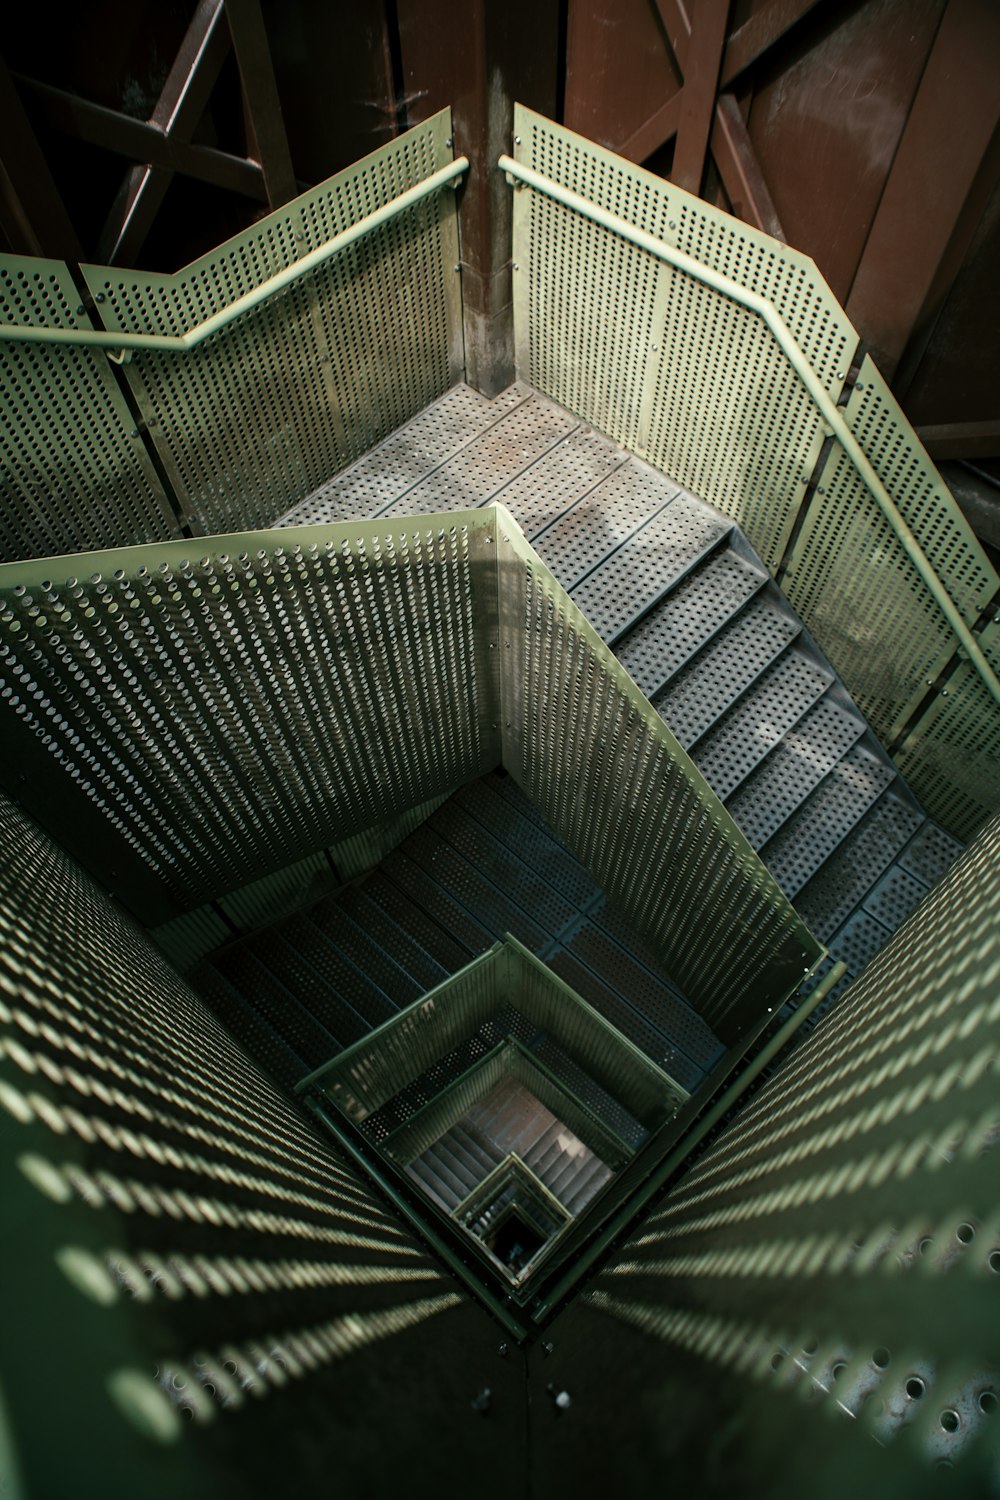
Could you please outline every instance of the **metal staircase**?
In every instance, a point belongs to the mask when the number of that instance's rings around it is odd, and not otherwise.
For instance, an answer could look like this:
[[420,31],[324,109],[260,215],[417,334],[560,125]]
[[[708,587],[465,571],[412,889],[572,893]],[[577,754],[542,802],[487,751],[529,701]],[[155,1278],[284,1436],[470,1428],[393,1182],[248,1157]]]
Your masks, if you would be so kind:
[[[519,520],[535,548],[661,714],[814,931],[855,977],[939,877],[960,847],[921,812],[840,683],[734,524],[550,401],[519,385],[490,400],[459,385],[284,518],[282,524],[459,508],[499,501]],[[290,1085],[511,931],[688,1089],[694,1089],[724,1049],[578,863],[553,837],[508,777],[496,774],[457,792],[364,880],[221,952],[197,976],[204,995],[264,1064]]]

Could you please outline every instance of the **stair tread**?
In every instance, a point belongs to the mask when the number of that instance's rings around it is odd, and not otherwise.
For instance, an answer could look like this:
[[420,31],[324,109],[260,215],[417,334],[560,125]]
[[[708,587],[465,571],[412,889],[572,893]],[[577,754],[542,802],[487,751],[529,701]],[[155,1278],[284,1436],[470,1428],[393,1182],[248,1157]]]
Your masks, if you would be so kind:
[[795,900],[797,912],[820,940],[825,942],[847,918],[904,848],[923,821],[923,815],[890,788],[872,806],[826,862],[803,886]]
[[643,692],[655,699],[668,682],[701,652],[766,584],[766,574],[727,548],[719,548],[695,568],[640,622],[617,643],[615,654]]
[[579,501],[533,537],[532,546],[568,592],[594,567],[595,563],[621,544],[660,507],[681,493],[680,488],[661,474],[630,458]]
[[719,798],[725,801],[745,778],[826,690],[831,680],[830,674],[800,648],[792,647],[778,659],[691,752],[696,765]]
[[570,590],[571,596],[596,631],[607,641],[622,633],[667,590],[676,585],[707,552],[715,548],[732,529],[732,523],[683,491],[661,510],[647,519],[639,529]]
[[[685,749],[711,728],[800,632],[801,627],[796,620],[765,597],[757,596],[724,628],[710,637],[694,658],[672,677],[665,689],[654,691],[653,704]],[[675,650],[670,663],[680,654]]]
[[528,390],[526,398],[513,406],[502,422],[489,423],[472,441],[446,459],[398,497],[378,511],[380,518],[469,509],[481,505],[580,426],[580,420],[539,393]]
[[265,1019],[304,1060],[309,1070],[319,1067],[342,1050],[345,1044],[344,1038],[301,1004],[282,982],[244,946],[235,946],[216,957],[214,965],[233,986]]
[[806,881],[815,873],[880,794],[896,777],[892,768],[856,745],[838,764],[763,849],[762,856],[783,891],[793,900]]
[[757,769],[747,777],[727,803],[727,808],[753,847],[758,848],[769,839],[865,731],[864,721],[835,700],[826,695],[809,710],[772,750]]

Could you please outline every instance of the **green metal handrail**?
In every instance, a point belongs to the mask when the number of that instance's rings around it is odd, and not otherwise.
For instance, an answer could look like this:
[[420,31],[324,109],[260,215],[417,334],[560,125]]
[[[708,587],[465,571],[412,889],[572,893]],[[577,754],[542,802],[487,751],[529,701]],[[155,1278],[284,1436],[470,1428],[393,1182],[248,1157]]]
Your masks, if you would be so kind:
[[527,166],[504,154],[497,163],[512,181],[530,187],[761,316],[827,424],[830,436],[835,436],[947,620],[992,698],[1000,705],[1000,681],[906,521],[892,499],[845,420],[775,307],[765,298]]
[[96,347],[117,351],[109,356],[121,364],[131,350],[187,352],[279,292],[303,275],[319,266],[380,226],[458,178],[468,169],[468,157],[460,156],[336,235],[199,324],[180,335],[126,333],[91,329],[76,329],[0,324],[0,341],[24,342]]

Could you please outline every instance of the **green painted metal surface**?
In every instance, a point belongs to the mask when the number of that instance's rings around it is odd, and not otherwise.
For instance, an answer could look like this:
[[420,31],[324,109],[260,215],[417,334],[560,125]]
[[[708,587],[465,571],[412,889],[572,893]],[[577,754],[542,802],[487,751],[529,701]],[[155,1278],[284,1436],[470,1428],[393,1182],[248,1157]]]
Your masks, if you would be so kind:
[[[995,1155],[1000,1133],[998,1048],[1000,957],[1000,822],[995,818],[850,990],[838,1007],[614,1255],[585,1299],[591,1308],[643,1332],[647,1338],[715,1370],[729,1370],[781,1392],[791,1424],[806,1401],[838,1408],[881,1443],[900,1442],[904,1464],[913,1454],[950,1459],[980,1440],[984,1466],[973,1470],[966,1493],[975,1493],[997,1451],[990,1420],[1000,1386],[994,1309],[1000,1254]],[[865,1463],[865,1445],[855,1448],[856,1462]]]
[[823,953],[678,743],[500,507],[437,516],[287,529],[0,566],[0,737],[5,749],[1,782],[145,922],[154,926],[405,814],[503,761],[554,827],[651,942],[689,999],[728,1043],[784,1001]]
[[[464,370],[457,219],[452,182],[402,211],[190,351],[136,351],[116,374],[106,352],[96,349],[11,342],[0,343],[0,365],[7,395],[0,418],[12,461],[1,485],[0,555],[12,558],[179,536],[183,525],[196,534],[266,525],[460,379]],[[83,269],[98,326],[108,333],[178,335],[212,318],[452,163],[450,111],[444,110],[286,205],[174,275],[89,265]],[[68,332],[94,329],[68,268],[61,262],[0,256],[0,309],[5,324]],[[125,393],[141,414],[137,425]]]
[[[965,653],[984,680],[998,676],[978,633],[1000,581],[899,408],[867,358],[845,410],[847,426],[904,523],[895,533],[841,448],[821,453],[826,424],[759,315],[538,190],[514,186],[515,331],[518,374],[731,515],[784,583],[792,600],[890,749],[906,738],[902,763],[934,816],[965,840],[997,805],[1000,776],[994,728],[999,712],[986,687],[961,679],[963,711],[924,711],[926,690]],[[858,338],[810,259],[527,109],[518,109],[514,159],[774,306],[827,396],[839,397]],[[924,579],[908,552],[907,529],[929,565]]]

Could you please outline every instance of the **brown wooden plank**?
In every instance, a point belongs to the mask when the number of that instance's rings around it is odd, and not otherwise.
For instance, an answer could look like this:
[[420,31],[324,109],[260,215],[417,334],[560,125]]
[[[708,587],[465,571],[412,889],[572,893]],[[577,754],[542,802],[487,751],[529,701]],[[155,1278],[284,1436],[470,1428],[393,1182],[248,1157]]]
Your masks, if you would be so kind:
[[47,124],[77,139],[121,155],[137,163],[162,166],[204,182],[244,194],[259,201],[267,201],[260,164],[216,149],[179,140],[167,134],[160,126],[123,114],[41,82],[15,75],[19,88],[30,97]]
[[681,90],[662,106],[636,131],[624,142],[614,148],[619,154],[636,163],[641,163],[671,140],[677,133],[681,108]]
[[397,0],[405,91],[413,101],[409,116],[417,122],[449,103],[453,109],[455,150],[469,156],[470,168],[461,188],[459,210],[462,256],[462,287],[467,381],[492,397],[513,379],[513,340],[511,270],[512,195],[502,175],[495,170],[498,154],[511,150],[514,100],[551,117],[556,111],[559,20],[557,0],[509,0],[505,5],[479,0],[457,7],[449,0]]
[[568,127],[616,151],[643,126],[680,87],[680,78],[661,24],[650,0],[574,0],[567,17],[565,85],[563,121]]
[[[818,0],[773,0],[748,18],[729,38],[724,51],[719,86],[722,90],[769,51],[772,46],[817,5]],[[589,130],[582,124],[574,124],[567,115],[566,123],[599,140],[630,160],[640,163],[668,144],[677,133],[681,108],[681,89],[677,88],[627,135],[615,135],[613,124],[605,125],[603,115]],[[675,61],[675,70],[682,78],[690,39],[691,23],[689,9],[681,0],[653,0]],[[638,58],[634,55],[626,59],[634,73]],[[716,112],[715,130],[727,128]],[[602,14],[608,8],[598,0],[597,8]],[[649,70],[648,61],[642,64],[643,77]],[[723,144],[722,150],[732,153],[733,147]],[[584,111],[575,105],[581,115]]]
[[710,151],[721,175],[734,215],[783,241],[786,237],[758,161],[739,106],[733,94],[727,92],[720,95],[716,106],[715,119],[710,140]]
[[[962,365],[964,388],[975,387],[979,376],[988,392],[987,411],[997,387],[995,349],[974,336],[981,326],[998,326],[996,269],[1000,234],[997,199],[1000,195],[1000,126],[997,127],[932,280],[920,315],[903,352],[893,378],[893,391],[908,410],[927,415],[920,394],[928,374],[932,385],[943,378],[952,403],[956,393],[946,365],[939,365],[933,357],[940,333],[947,344],[958,308],[965,307],[964,328],[970,332],[952,352]],[[948,411],[932,406],[931,414],[951,415]],[[977,291],[977,263],[980,286]]]
[[720,89],[727,90],[736,78],[772,48],[791,28],[816,7],[818,0],[772,0],[756,11],[730,36],[725,49],[720,76]]
[[14,253],[78,260],[82,258],[80,243],[26,113],[14,82],[4,63],[0,58],[0,218]]
[[729,0],[702,0],[694,13],[684,70],[684,82],[671,178],[682,189],[694,193],[700,192],[715,104],[715,99],[728,19]]
[[817,16],[827,27],[818,27],[807,48],[798,46],[757,71],[747,129],[789,242],[814,258],[837,298],[846,299],[940,21],[945,0],[878,0],[877,4],[835,7]]
[[659,16],[668,42],[676,62],[681,79],[686,78],[688,53],[692,28],[692,18],[693,0],[652,0]]
[[891,376],[924,308],[939,266],[1000,118],[1000,90],[997,86],[997,59],[1000,55],[1000,8],[979,0],[950,0],[939,30],[903,133],[847,304],[847,311],[864,335],[883,374]]
[[270,206],[276,208],[296,195],[297,189],[277,88],[266,29],[258,0],[225,0],[225,11],[240,70],[245,100],[249,112],[257,154],[263,173]]

